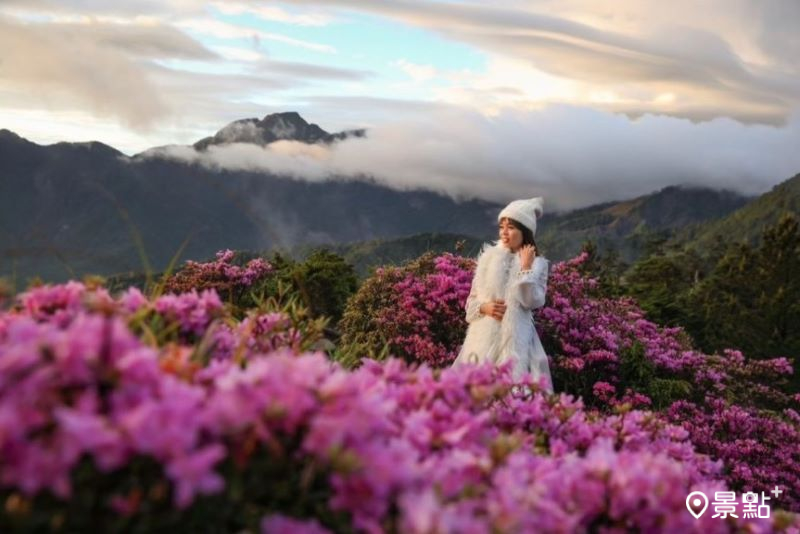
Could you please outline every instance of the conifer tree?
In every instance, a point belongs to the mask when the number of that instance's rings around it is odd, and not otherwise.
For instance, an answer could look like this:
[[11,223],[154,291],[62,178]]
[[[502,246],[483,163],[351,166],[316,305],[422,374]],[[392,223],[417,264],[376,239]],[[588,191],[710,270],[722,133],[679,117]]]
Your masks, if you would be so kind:
[[695,324],[702,325],[692,333],[702,349],[709,352],[731,347],[740,349],[750,357],[763,358],[786,356],[795,365],[795,385],[800,384],[797,373],[800,362],[800,302],[800,227],[797,216],[788,213],[774,225],[765,229],[760,246],[756,249],[745,243],[730,245],[709,276],[687,300]]

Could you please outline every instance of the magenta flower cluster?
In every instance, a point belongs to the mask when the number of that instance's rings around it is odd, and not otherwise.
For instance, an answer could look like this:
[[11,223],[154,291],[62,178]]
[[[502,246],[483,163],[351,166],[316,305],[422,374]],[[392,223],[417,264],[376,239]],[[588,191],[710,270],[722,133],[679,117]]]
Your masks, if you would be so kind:
[[385,307],[380,311],[375,322],[387,335],[391,354],[409,361],[424,362],[437,367],[453,361],[465,333],[464,322],[464,304],[470,291],[473,262],[451,254],[445,254],[434,258],[430,269],[406,269],[389,273],[400,278],[391,285],[391,295]]
[[229,249],[217,252],[215,261],[203,263],[188,260],[182,269],[167,279],[165,283],[165,290],[170,293],[180,293],[210,289],[215,290],[223,300],[236,300],[253,285],[274,273],[274,267],[268,262],[261,258],[256,258],[249,261],[243,266],[232,263],[235,253]]
[[597,280],[583,276],[578,269],[588,256],[584,253],[572,260],[554,265],[549,282],[547,305],[538,312],[538,324],[541,334],[556,356],[554,365],[571,372],[580,371],[582,375],[574,377],[576,387],[590,386],[586,392],[590,394],[594,377],[603,376],[605,382],[617,383],[622,354],[638,345],[643,349],[648,361],[663,371],[690,378],[692,372],[706,363],[706,356],[692,349],[689,340],[680,328],[663,328],[648,320],[632,298],[604,298],[596,294]]
[[135,455],[150,456],[162,464],[175,489],[176,506],[187,506],[196,494],[219,491],[224,483],[212,467],[225,453],[219,444],[203,443],[200,439],[201,424],[196,415],[202,410],[204,395],[201,389],[161,370],[157,351],[144,345],[130,332],[122,319],[77,311],[67,326],[62,326],[21,315],[8,318],[0,342],[0,474],[0,482],[31,495],[46,489],[62,499],[72,495],[70,474],[83,455],[90,455],[101,472],[109,472],[120,468]]
[[223,314],[224,306],[216,292],[212,290],[205,290],[200,293],[193,290],[187,293],[163,295],[156,300],[153,307],[156,312],[166,319],[180,325],[181,332],[198,336],[202,335],[213,320]]
[[[671,421],[683,422],[699,449],[725,462],[726,481],[737,490],[768,491],[776,486],[787,491],[783,499],[788,508],[800,511],[800,463],[795,444],[800,441],[800,427],[797,423],[798,397],[788,395],[779,387],[793,371],[787,359],[751,360],[732,350],[710,356],[694,349],[688,336],[679,328],[663,328],[648,320],[632,298],[604,298],[599,294],[597,281],[580,273],[587,256],[583,254],[570,261],[554,264],[550,274],[546,306],[535,312],[535,323],[548,353],[557,391],[565,391],[583,398],[588,407],[608,413],[616,409],[646,408]],[[392,353],[410,361],[424,362],[434,366],[448,366],[457,353],[464,334],[463,308],[469,289],[473,264],[447,254],[434,261],[445,268],[442,273],[406,268],[383,298],[384,306],[376,311],[390,335]],[[733,413],[748,424],[730,424]],[[397,275],[396,271],[388,270],[375,276]],[[448,338],[443,332],[457,334]]]
[[[171,484],[175,507],[181,509],[190,505],[197,495],[221,492],[225,480],[215,468],[228,453],[218,432],[208,424],[211,383],[219,376],[242,363],[248,356],[282,348],[298,352],[305,335],[283,313],[249,313],[243,321],[235,321],[225,310],[214,290],[162,296],[151,300],[133,287],[114,300],[104,288],[91,288],[75,281],[63,285],[38,287],[18,296],[14,308],[0,313],[0,486],[32,497],[46,491],[62,500],[74,496],[72,479],[83,458],[90,457],[98,472],[108,474],[122,471],[138,458],[149,458],[162,466],[164,478]],[[134,332],[143,322],[150,323],[158,317],[163,331],[191,332],[198,343],[186,343],[184,337],[168,338],[150,330],[141,340]],[[130,495],[109,495],[108,506],[122,513],[135,512]],[[205,349],[212,356],[206,367],[193,359]],[[144,342],[163,339],[157,347]]]
[[[567,394],[547,395],[531,383],[513,384],[509,367],[473,366],[438,371],[429,365],[413,366],[395,358],[382,363],[367,361],[355,371],[347,371],[318,353],[301,353],[287,316],[252,312],[241,322],[230,316],[212,291],[151,299],[133,289],[114,299],[101,289],[69,284],[38,288],[19,296],[13,309],[0,313],[0,492],[7,514],[23,524],[32,507],[84,500],[87,494],[134,529],[164,497],[157,489],[166,486],[171,504],[170,524],[186,527],[191,516],[214,522],[212,499],[230,514],[213,528],[261,529],[265,532],[521,532],[628,531],[667,532],[798,531],[800,518],[776,511],[791,500],[775,502],[772,519],[713,519],[709,513],[697,520],[685,509],[686,494],[697,489],[710,495],[729,486],[731,465],[765,475],[752,416],[767,417],[760,412],[714,399],[673,404],[671,413],[678,422],[696,415],[714,423],[704,429],[709,441],[692,441],[701,429],[669,423],[658,413],[634,409],[636,389],[617,395],[624,385],[612,371],[592,385],[591,401],[616,399],[606,412],[586,408],[583,400]],[[430,321],[456,321],[455,315],[436,315],[435,302],[461,303],[470,267],[448,255],[420,286],[398,282],[397,289],[410,298],[401,306],[424,308]],[[722,392],[738,395],[731,381],[787,372],[785,361],[752,366],[742,357],[737,370],[708,366],[699,384],[720,384]],[[755,441],[744,463],[714,448],[718,428],[739,439],[750,433]],[[787,411],[786,427],[772,426],[771,432],[797,433],[798,413]],[[188,336],[168,337],[147,324],[192,333]],[[93,477],[77,476],[87,461],[96,472]],[[243,493],[242,482],[248,475],[259,484]],[[139,467],[144,460],[158,468],[146,475]],[[289,493],[302,500],[284,506],[288,483]],[[583,359],[586,352],[574,352],[563,358]],[[275,471],[295,474],[284,478],[267,475]],[[566,337],[569,344],[581,348],[581,340]],[[783,468],[793,469],[790,453]],[[717,455],[702,454],[700,445]]]
[[[683,423],[698,449],[725,462],[727,483],[737,490],[768,491],[776,486],[789,492],[784,498],[787,508],[800,511],[800,463],[795,444],[800,441],[800,427],[797,416],[798,399],[783,392],[780,386],[793,371],[787,359],[749,360],[740,351],[726,350],[720,355],[706,355],[692,348],[690,340],[680,328],[663,328],[647,320],[633,300],[601,298],[595,295],[596,281],[580,274],[579,267],[586,258],[583,254],[573,260],[555,265],[550,279],[548,305],[540,311],[538,319],[554,370],[564,389],[580,395],[594,406],[603,409],[623,404],[647,408],[652,406],[652,397],[667,383],[683,386],[663,401],[660,414],[671,421]],[[625,373],[627,356],[638,346],[643,360],[637,364],[650,366],[650,375],[633,383]]]
[[268,262],[261,258],[256,258],[248,261],[246,265],[242,267],[231,263],[235,255],[234,251],[227,249],[216,253],[216,261],[205,263],[200,263],[190,260],[186,261],[185,269],[197,272],[201,276],[221,275],[229,281],[235,284],[245,286],[250,286],[258,279],[271,272],[273,268]]

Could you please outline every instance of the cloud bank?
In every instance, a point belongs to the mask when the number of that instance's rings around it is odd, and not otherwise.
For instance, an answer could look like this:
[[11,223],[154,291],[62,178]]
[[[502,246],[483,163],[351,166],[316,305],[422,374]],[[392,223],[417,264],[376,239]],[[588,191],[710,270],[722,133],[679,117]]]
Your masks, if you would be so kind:
[[697,125],[683,119],[647,115],[635,121],[611,113],[566,106],[551,106],[539,112],[502,114],[492,118],[459,109],[447,109],[410,119],[385,123],[370,130],[364,139],[351,139],[329,146],[282,141],[263,147],[244,144],[211,147],[207,153],[197,153],[190,147],[165,147],[145,152],[144,157],[166,157],[228,170],[265,171],[313,181],[366,177],[396,189],[422,188],[435,190],[459,198],[476,197],[501,202],[520,197],[545,196],[550,210],[567,210],[606,201],[630,198],[671,185],[684,184],[734,190],[749,195],[759,194],[800,171],[800,156],[792,147],[800,146],[800,117],[794,116],[785,129],[763,126],[747,126],[725,118]]

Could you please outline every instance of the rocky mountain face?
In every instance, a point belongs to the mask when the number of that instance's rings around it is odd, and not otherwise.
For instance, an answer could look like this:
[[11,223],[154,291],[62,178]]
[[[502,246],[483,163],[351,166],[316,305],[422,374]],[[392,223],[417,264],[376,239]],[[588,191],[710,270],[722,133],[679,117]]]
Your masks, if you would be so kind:
[[204,138],[193,145],[198,150],[204,150],[211,146],[223,145],[233,143],[249,143],[264,146],[279,140],[289,140],[307,143],[330,143],[352,137],[362,137],[366,134],[364,129],[344,131],[332,134],[325,131],[316,124],[309,124],[296,112],[286,112],[267,115],[264,119],[251,118],[238,120],[231,123],[220,130],[213,136]]

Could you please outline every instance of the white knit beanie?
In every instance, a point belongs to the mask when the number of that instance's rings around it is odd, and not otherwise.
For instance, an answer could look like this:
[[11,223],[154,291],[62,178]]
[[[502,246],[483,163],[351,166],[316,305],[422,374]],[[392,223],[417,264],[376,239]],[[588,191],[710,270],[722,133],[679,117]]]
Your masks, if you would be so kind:
[[531,199],[515,200],[508,204],[498,215],[498,222],[505,217],[513,219],[519,222],[531,230],[534,235],[536,235],[537,219],[541,217],[543,213],[543,197],[536,197]]

